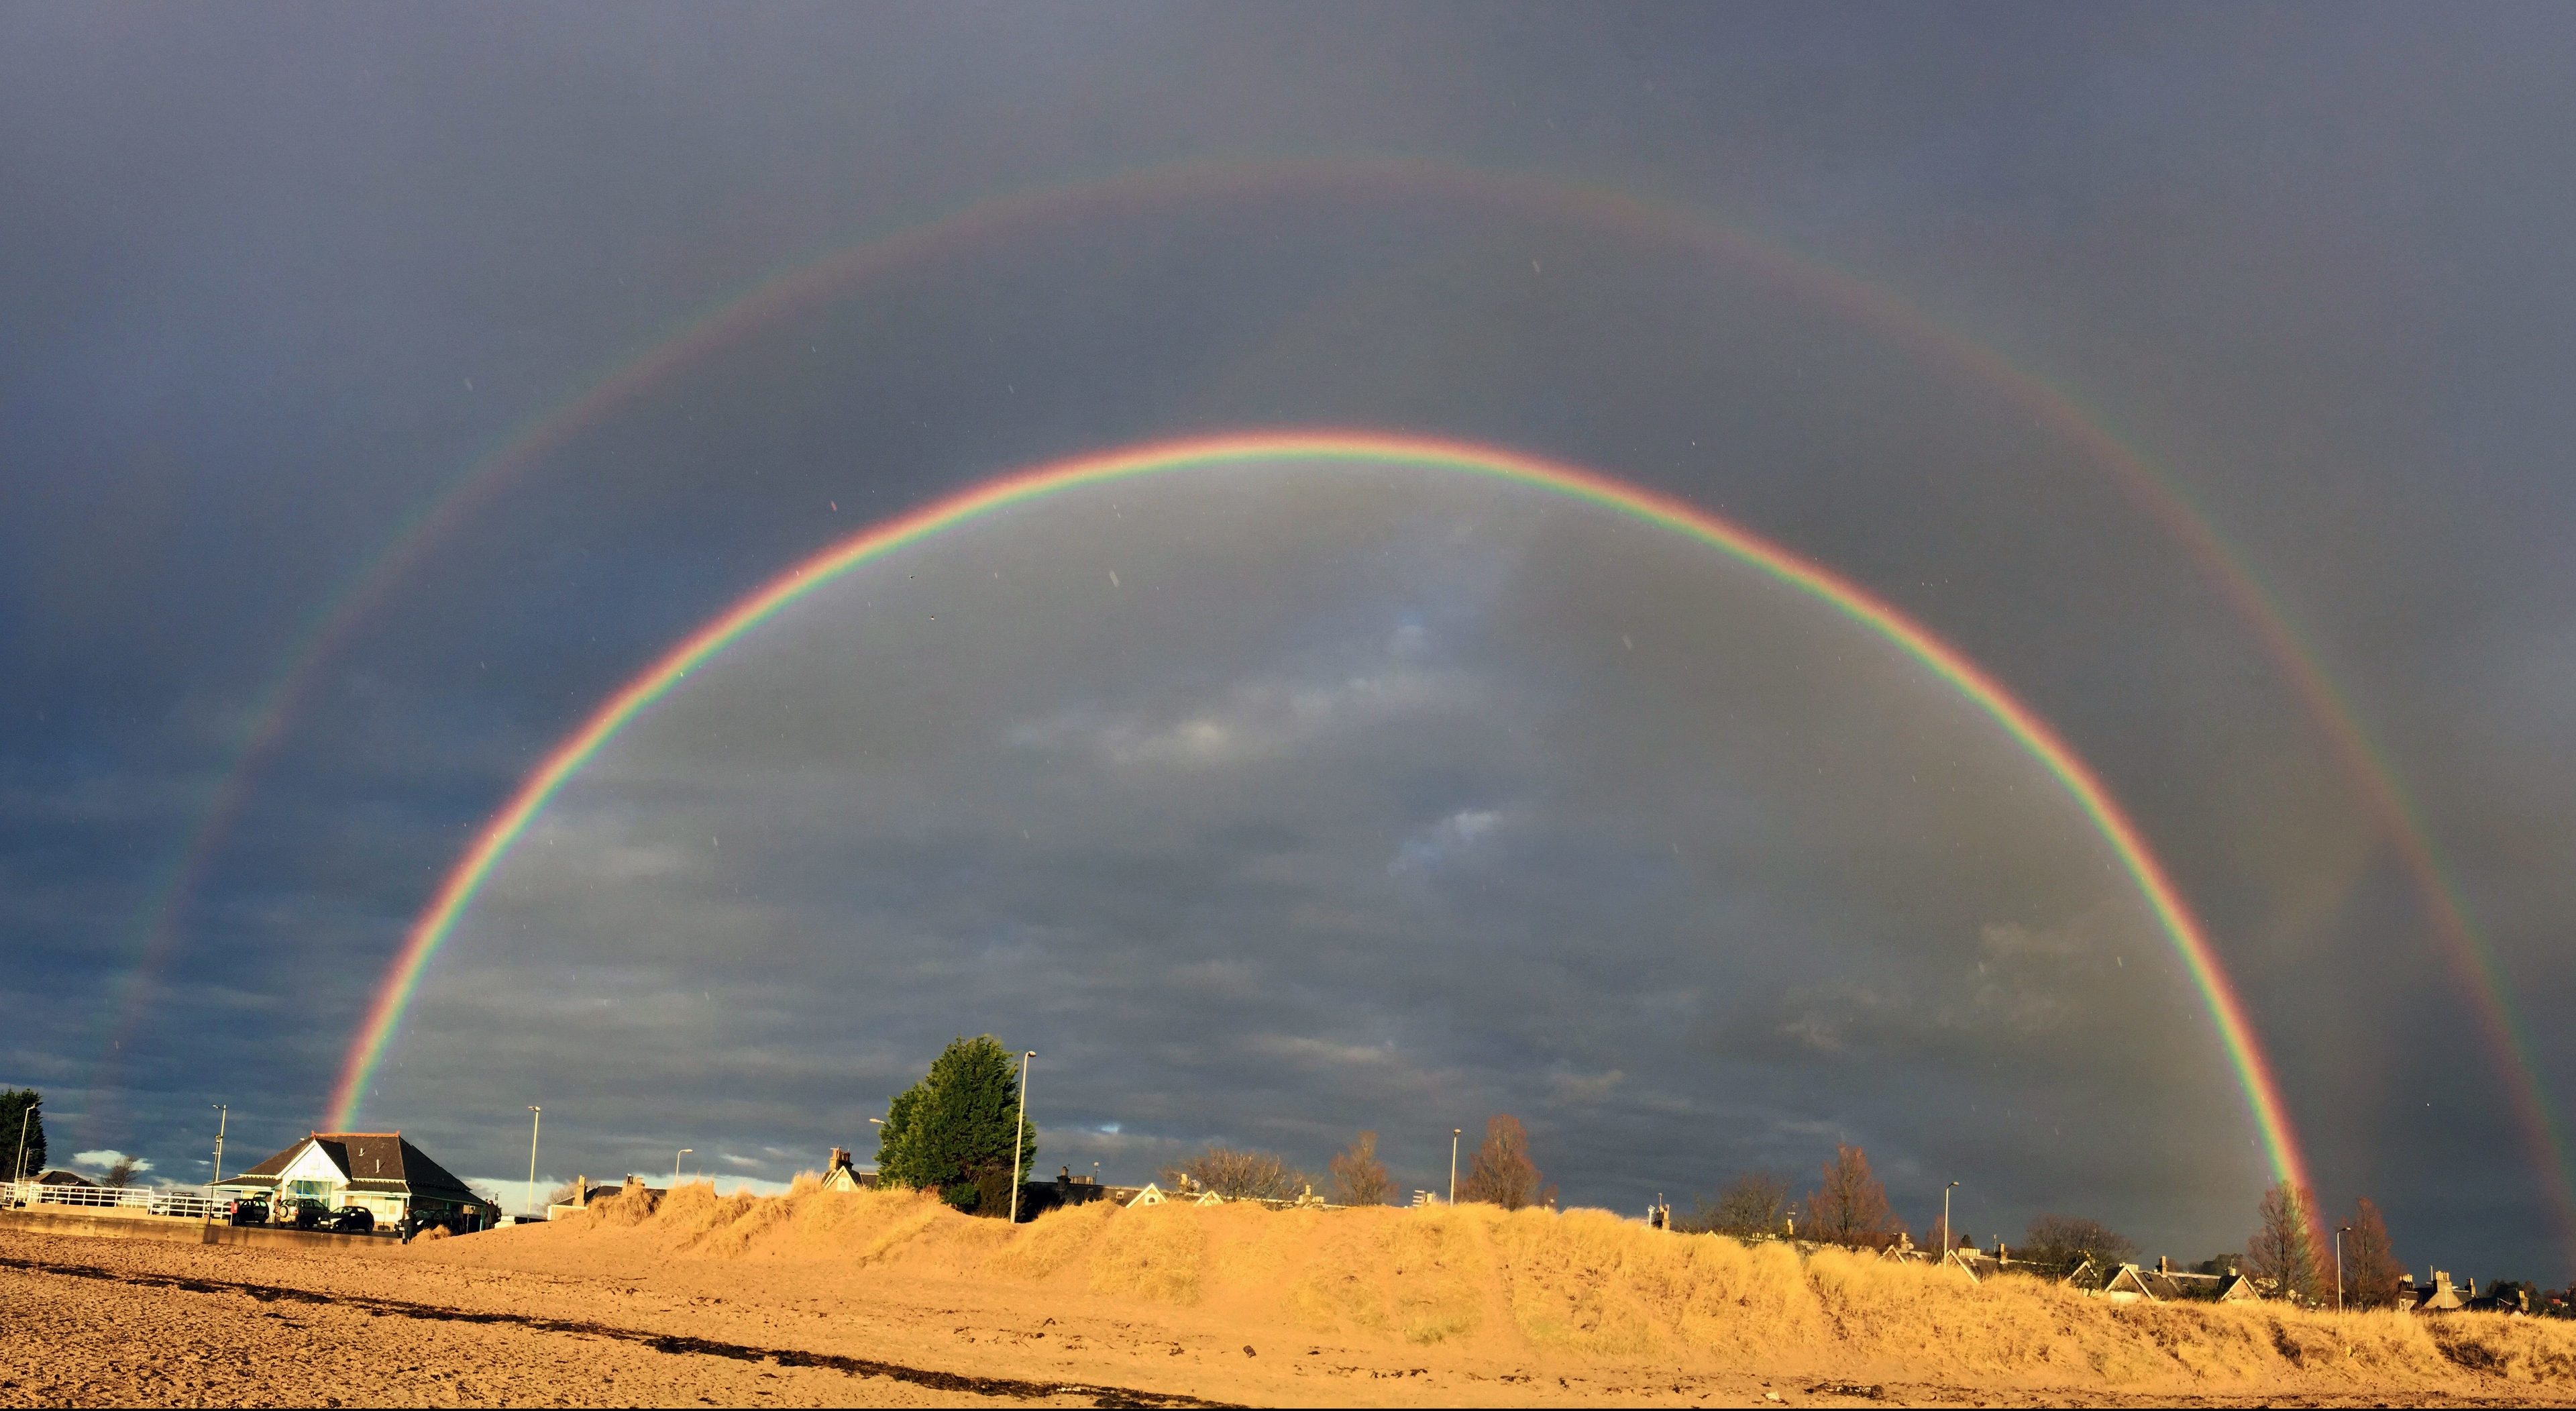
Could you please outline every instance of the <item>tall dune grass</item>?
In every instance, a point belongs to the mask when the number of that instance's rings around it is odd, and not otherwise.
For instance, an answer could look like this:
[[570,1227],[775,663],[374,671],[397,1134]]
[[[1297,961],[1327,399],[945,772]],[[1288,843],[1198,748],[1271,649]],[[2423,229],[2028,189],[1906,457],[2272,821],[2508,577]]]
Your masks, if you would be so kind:
[[1005,1281],[1064,1293],[1188,1307],[1239,1325],[1417,1346],[1444,1344],[1499,1356],[1866,1375],[1880,1378],[2124,1387],[2193,1383],[2244,1390],[2290,1382],[2316,1389],[2503,1386],[2576,1394],[2576,1325],[2490,1314],[2312,1313],[2279,1305],[2117,1304],[2017,1274],[1974,1283],[1957,1271],[1830,1250],[1804,1255],[1786,1246],[1663,1232],[1602,1212],[1456,1208],[1274,1211],[1252,1205],[1062,1208],[1021,1227],[958,1215],[930,1196],[907,1191],[827,1192],[803,1178],[783,1197],[718,1196],[704,1183],[659,1198],[614,1197],[547,1231],[547,1238],[620,1243],[650,1257],[808,1261],[851,1267],[897,1265],[918,1276]]

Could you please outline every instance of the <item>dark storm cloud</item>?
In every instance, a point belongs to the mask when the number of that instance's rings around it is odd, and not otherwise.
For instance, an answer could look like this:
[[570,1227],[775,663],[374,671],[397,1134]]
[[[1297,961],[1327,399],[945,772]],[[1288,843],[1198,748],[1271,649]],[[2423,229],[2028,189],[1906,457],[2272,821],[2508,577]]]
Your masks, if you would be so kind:
[[[1966,1107],[1825,1098],[1834,1087],[1968,1095],[2051,1136],[1988,1200],[2031,1210],[2078,1189],[2175,1238],[2228,1212],[2254,1165],[2208,1152],[2209,1133],[2248,1128],[2167,950],[2071,805],[1994,728],[1858,628],[1691,543],[1532,492],[1386,472],[1281,467],[1090,490],[973,525],[855,573],[697,674],[597,762],[510,859],[441,962],[375,1101],[428,1110],[441,1083],[544,1090],[565,1142],[630,1143],[628,1160],[705,1139],[674,1106],[733,1141],[844,1142],[948,1034],[990,1027],[1045,1054],[1046,1144],[1084,1158],[1111,1124],[1126,1163],[1214,1138],[1276,1146],[1315,1168],[1357,1127],[1374,1127],[1415,1184],[1433,1183],[1441,1128],[1501,1108],[1526,1114],[1575,1198],[1632,1206],[1687,1181],[1695,1163],[1770,1159],[1763,1132],[1816,1128],[1881,1142],[1894,1168],[1980,1124]],[[1866,1022],[1823,1016],[1858,996]]]
[[[1964,646],[2060,725],[2136,813],[2210,923],[2282,1070],[2326,1194],[2370,1192],[2410,1257],[2536,1273],[2548,1199],[2408,875],[2256,636],[2102,469],[1954,370],[1746,270],[1715,265],[1571,213],[1545,219],[1404,192],[1295,191],[1096,211],[964,244],[714,352],[556,451],[430,558],[325,666],[180,914],[173,965],[139,991],[146,1020],[106,1050],[172,867],[304,632],[420,507],[527,421],[715,299],[805,255],[1000,193],[1187,158],[1402,153],[1580,178],[1705,207],[1878,280],[2070,390],[2171,470],[2277,596],[2412,793],[2517,998],[2553,1091],[2575,1090],[2576,564],[2565,552],[2575,209],[2567,21],[2555,12],[1293,10],[1091,11],[1081,27],[954,8],[412,15],[14,8],[0,49],[0,1079],[41,1081],[82,1149],[139,1151],[174,1174],[196,1146],[196,1104],[221,1099],[282,1141],[317,1108],[345,1032],[405,924],[468,832],[548,743],[660,647],[790,561],[867,521],[989,472],[1123,440],[1248,422],[1363,422],[1527,445],[1633,476],[1738,518],[1850,572]],[[542,827],[634,872],[567,872],[516,897],[641,932],[671,919],[641,907],[651,883],[750,956],[855,916],[924,948],[963,927],[1003,966],[926,971],[965,1007],[1030,1013],[1046,948],[1089,935],[1187,994],[1118,1011],[1115,985],[1064,988],[1256,1115],[1194,1113],[1187,1089],[1101,1080],[1095,1132],[1074,1148],[1132,1172],[1205,1135],[1274,1140],[1311,1158],[1364,1112],[1518,1104],[1602,1199],[1633,1200],[1612,1152],[1710,1183],[1742,1161],[1810,1169],[1837,1134],[1869,1136],[1904,1206],[1942,1169],[2047,1199],[2056,1112],[2107,1086],[2151,1105],[2167,1090],[2115,1071],[2141,1050],[2203,1063],[2170,994],[2118,1004],[2135,960],[2119,903],[2040,845],[1985,848],[1963,877],[1919,849],[1955,822],[1924,795],[1803,785],[1777,730],[1866,741],[1856,779],[1902,763],[1991,780],[1986,743],[1946,763],[1933,743],[1874,728],[1903,665],[1833,667],[1845,694],[1767,693],[1708,664],[1442,652],[1508,622],[1518,642],[1590,642],[1628,584],[1479,551],[1252,606],[1232,655],[1144,679],[1115,642],[1046,676],[1058,698],[987,682],[919,701],[883,757],[771,721],[779,759],[822,744],[907,826],[834,874],[809,854],[729,875],[682,846],[707,814],[711,837],[831,837],[824,787],[764,763],[772,826],[721,773],[646,785],[604,762]],[[807,987],[736,977],[742,1023],[727,1030],[665,965],[584,965],[581,982],[496,992],[471,1031],[501,1070],[538,1059],[510,1035],[610,1008],[607,1049],[699,1043],[729,1155],[781,1172],[851,1120],[824,1097],[918,1067],[935,1036],[816,1042]],[[1602,932],[1617,963],[1549,973],[1582,1011],[1692,1035],[1695,1059],[1765,1075],[1716,1120],[1694,1092],[1580,1027],[1525,1017],[1543,937]],[[1513,965],[1398,1006],[1346,971],[1282,982],[1230,954],[1133,950],[1160,937],[1234,935],[1244,912],[1341,961],[1390,953],[1458,980],[1445,947],[1497,946]],[[1760,860],[1706,906],[1765,983],[1695,994],[1654,944],[1692,893],[1671,834]],[[2216,1247],[2248,1180],[2233,1147],[2201,1170],[2090,1176],[2089,1206]],[[506,1172],[518,1099],[407,1046],[399,1118]],[[993,826],[1002,760],[1057,820],[1024,854]],[[2054,1044],[2066,1090],[1976,1076],[1998,1044]],[[1179,808],[1099,780],[1233,777],[1259,783]],[[1701,791],[1646,743],[1682,736],[1740,785]],[[659,1120],[601,1119],[600,1150],[651,1167]],[[960,773],[930,743],[972,721],[991,760]],[[1044,641],[993,640],[988,656],[1025,684]],[[1568,757],[1551,711],[1609,713]],[[705,740],[656,757],[737,760],[758,741]],[[1770,937],[1830,936],[1800,977]],[[1744,724],[1693,734],[1711,699],[1736,699]],[[2489,1174],[2463,1191],[2430,1152],[2463,1154]],[[2187,1127],[2199,1108],[2138,1113],[2135,1130]]]

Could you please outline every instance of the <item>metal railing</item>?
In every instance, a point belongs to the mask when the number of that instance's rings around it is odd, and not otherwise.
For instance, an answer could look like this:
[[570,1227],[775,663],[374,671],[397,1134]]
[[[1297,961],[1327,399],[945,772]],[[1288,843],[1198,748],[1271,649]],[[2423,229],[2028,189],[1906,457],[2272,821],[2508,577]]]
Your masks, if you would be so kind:
[[232,1194],[199,1187],[123,1187],[54,1185],[32,1180],[0,1184],[11,1207],[61,1207],[78,1209],[109,1210],[192,1219],[221,1217],[225,1212]]

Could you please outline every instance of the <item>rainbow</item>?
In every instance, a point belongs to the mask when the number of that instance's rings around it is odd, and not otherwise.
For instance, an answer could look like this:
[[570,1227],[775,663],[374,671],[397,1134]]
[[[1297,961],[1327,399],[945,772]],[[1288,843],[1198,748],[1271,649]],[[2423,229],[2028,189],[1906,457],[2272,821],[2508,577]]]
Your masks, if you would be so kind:
[[2109,845],[2150,906],[2194,981],[2238,1078],[2275,1176],[2306,1189],[2306,1169],[2272,1073],[2208,938],[2139,831],[2091,769],[2051,727],[1975,663],[1863,587],[1816,563],[1684,502],[1589,471],[1464,442],[1342,431],[1284,431],[1164,442],[1062,461],[995,479],[869,528],[792,568],[689,635],[606,700],[546,756],[482,828],[412,926],[350,1045],[331,1098],[331,1130],[349,1128],[428,964],[503,857],[559,788],[627,725],[701,665],[792,603],[857,567],[994,511],[1075,489],[1196,469],[1276,460],[1359,461],[1465,473],[1552,492],[1702,541],[1823,603],[1896,645],[1990,715],[2062,784]]
[[2065,391],[1898,296],[1846,271],[1700,213],[1644,197],[1519,173],[1479,171],[1409,159],[1334,158],[1257,164],[1178,164],[1001,195],[791,264],[714,302],[607,367],[572,395],[519,424],[444,492],[426,501],[336,596],[310,618],[251,717],[242,745],[178,855],[149,888],[138,921],[137,963],[122,976],[94,1088],[113,1091],[112,1069],[179,941],[186,912],[291,720],[304,712],[329,660],[394,589],[515,478],[693,362],[795,312],[889,274],[1037,228],[1150,204],[1309,192],[1431,198],[1609,232],[1753,271],[2009,403],[2103,468],[2182,549],[2255,637],[2329,744],[2339,767],[2415,882],[2438,949],[2470,998],[2532,1162],[2546,1189],[2563,1247],[2576,1256],[2576,1168],[2501,971],[2439,849],[2388,757],[2295,629],[2286,610],[2179,487]]

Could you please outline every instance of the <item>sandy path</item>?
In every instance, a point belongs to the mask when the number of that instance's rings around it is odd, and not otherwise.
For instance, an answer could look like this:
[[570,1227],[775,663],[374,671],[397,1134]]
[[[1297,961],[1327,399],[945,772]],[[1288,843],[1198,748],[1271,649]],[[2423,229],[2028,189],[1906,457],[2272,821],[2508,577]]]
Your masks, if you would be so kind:
[[[0,1233],[0,1405],[741,1405],[1176,1404],[1169,1401],[1037,1383],[982,1388],[955,1374],[842,1359],[763,1358],[762,1349],[581,1319],[502,1311],[519,1280],[490,1281],[468,1311],[416,1297],[450,1279],[419,1280],[370,1256],[276,1256],[197,1246],[79,1240]],[[549,1280],[533,1291],[549,1304],[563,1291]]]

